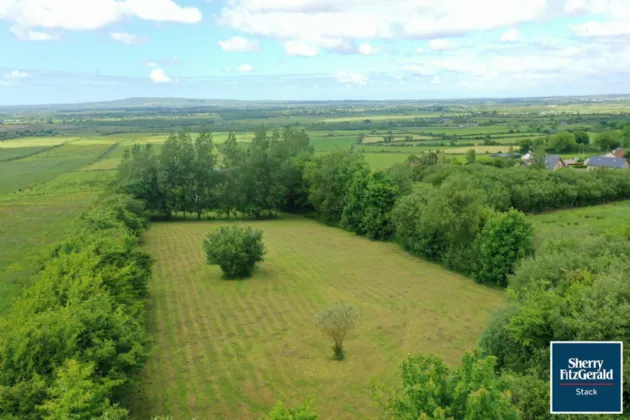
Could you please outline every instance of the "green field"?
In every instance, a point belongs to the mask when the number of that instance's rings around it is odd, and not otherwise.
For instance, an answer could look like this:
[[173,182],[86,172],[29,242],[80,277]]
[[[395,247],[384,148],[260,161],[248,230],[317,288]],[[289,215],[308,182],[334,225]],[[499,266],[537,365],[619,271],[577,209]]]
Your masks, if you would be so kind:
[[[132,414],[143,419],[158,415],[172,415],[176,418],[251,418],[268,409],[279,398],[289,405],[299,404],[310,395],[321,418],[353,419],[374,417],[377,412],[370,399],[369,379],[391,384],[399,377],[398,366],[408,352],[441,355],[450,363],[456,363],[465,349],[474,347],[489,315],[502,301],[504,293],[477,284],[473,281],[407,254],[395,244],[376,242],[303,218],[287,216],[275,221],[240,222],[263,230],[268,254],[253,278],[245,281],[224,281],[218,268],[206,264],[200,245],[206,234],[224,223],[187,221],[154,224],[145,235],[146,248],[155,260],[154,276],[150,284],[149,327],[156,340],[154,351],[132,395]],[[346,360],[342,363],[332,361],[331,345],[314,326],[315,315],[328,304],[339,300],[350,302],[361,312],[359,327],[346,339]]]
[[534,224],[536,244],[539,245],[548,238],[560,239],[569,237],[578,238],[590,235],[594,235],[606,232],[611,233],[618,233],[630,228],[630,201],[623,201],[609,204],[568,210],[557,211],[544,214],[528,216]]

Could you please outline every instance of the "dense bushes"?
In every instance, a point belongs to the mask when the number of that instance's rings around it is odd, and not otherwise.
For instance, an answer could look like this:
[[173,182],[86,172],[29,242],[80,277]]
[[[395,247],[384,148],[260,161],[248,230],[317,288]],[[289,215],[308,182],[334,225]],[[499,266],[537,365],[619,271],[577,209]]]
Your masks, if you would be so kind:
[[262,231],[254,230],[250,227],[246,228],[242,228],[234,226],[222,227],[216,231],[209,234],[204,241],[203,245],[207,258],[208,264],[219,265],[227,279],[241,278],[250,277],[257,263],[263,261],[263,257],[265,250],[262,238]]
[[586,206],[630,198],[630,171],[616,170],[601,170],[589,172],[581,172],[570,170],[551,171],[547,170],[534,170],[530,168],[495,168],[483,165],[469,165],[465,166],[455,166],[429,167],[423,174],[423,180],[437,186],[449,178],[462,175],[470,179],[474,185],[485,191],[489,203],[495,210],[506,211],[511,207],[526,213],[547,211],[556,209]]
[[381,391],[376,393],[377,400],[384,410],[386,418],[415,420],[416,419],[520,419],[520,412],[512,403],[508,389],[507,382],[495,373],[495,357],[481,358],[476,354],[466,352],[462,358],[462,366],[455,370],[450,370],[440,358],[432,356],[411,356],[402,363],[401,368],[402,386],[390,396]]
[[431,260],[443,262],[449,267],[465,274],[474,276],[478,281],[505,285],[507,276],[512,273],[517,261],[530,253],[533,233],[532,227],[521,213],[514,210],[504,214],[496,214],[488,205],[488,198],[482,189],[477,188],[470,179],[458,176],[449,178],[438,187],[426,192],[415,193],[401,199],[394,209],[392,218],[398,242],[411,253]]
[[10,419],[124,418],[126,411],[117,406],[129,381],[141,368],[147,356],[148,336],[144,328],[144,299],[150,271],[150,259],[138,247],[138,232],[147,222],[138,203],[123,196],[115,196],[105,200],[85,214],[65,240],[53,247],[34,283],[15,302],[12,311],[0,320],[0,417]]
[[[574,240],[553,240],[546,243],[535,256],[520,263],[514,276],[510,278],[509,297],[506,306],[495,314],[481,340],[480,346],[484,354],[497,357],[497,366],[510,381],[515,401],[527,414],[526,418],[548,418],[549,362],[549,341],[625,341],[630,339],[630,291],[628,287],[628,274],[630,270],[630,242],[620,236],[603,236]],[[630,363],[630,352],[624,350],[624,363]],[[630,393],[624,392],[624,404],[630,403]],[[624,371],[624,381],[630,380],[630,374]]]

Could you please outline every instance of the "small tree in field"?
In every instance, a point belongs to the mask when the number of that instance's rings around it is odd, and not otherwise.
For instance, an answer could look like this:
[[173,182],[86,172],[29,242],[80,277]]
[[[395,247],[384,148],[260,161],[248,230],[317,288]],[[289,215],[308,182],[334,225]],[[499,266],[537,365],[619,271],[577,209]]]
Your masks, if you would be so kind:
[[330,306],[317,317],[317,326],[321,329],[324,334],[332,339],[334,343],[334,356],[336,360],[344,360],[343,343],[346,335],[348,331],[355,327],[356,321],[358,314],[356,310],[350,305],[343,303],[337,303]]
[[246,278],[251,276],[255,267],[256,263],[263,261],[263,256],[265,252],[264,244],[262,240],[262,231],[252,229],[251,227],[243,228],[232,226],[230,227],[222,227],[218,230],[209,234],[204,241],[203,247],[207,257],[208,264],[215,265],[219,265],[227,279],[242,278]]

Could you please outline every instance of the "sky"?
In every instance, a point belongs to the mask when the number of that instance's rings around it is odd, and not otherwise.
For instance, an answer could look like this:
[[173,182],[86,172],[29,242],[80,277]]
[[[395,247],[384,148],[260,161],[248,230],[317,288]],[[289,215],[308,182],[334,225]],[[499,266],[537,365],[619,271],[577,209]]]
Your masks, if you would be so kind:
[[257,100],[421,99],[574,95],[630,93],[630,0],[176,0],[0,0],[0,105],[91,102],[136,97],[168,97]]

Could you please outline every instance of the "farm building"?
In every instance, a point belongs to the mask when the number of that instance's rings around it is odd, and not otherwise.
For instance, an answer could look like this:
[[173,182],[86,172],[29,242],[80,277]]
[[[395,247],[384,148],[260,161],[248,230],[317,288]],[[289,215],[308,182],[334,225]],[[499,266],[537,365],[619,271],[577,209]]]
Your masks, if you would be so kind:
[[589,171],[601,168],[628,169],[630,168],[627,160],[623,158],[616,158],[600,156],[593,156],[584,163],[587,165],[587,170]]
[[564,161],[562,159],[559,155],[547,155],[546,157],[545,155],[545,160],[546,168],[555,171],[557,170],[565,167]]

